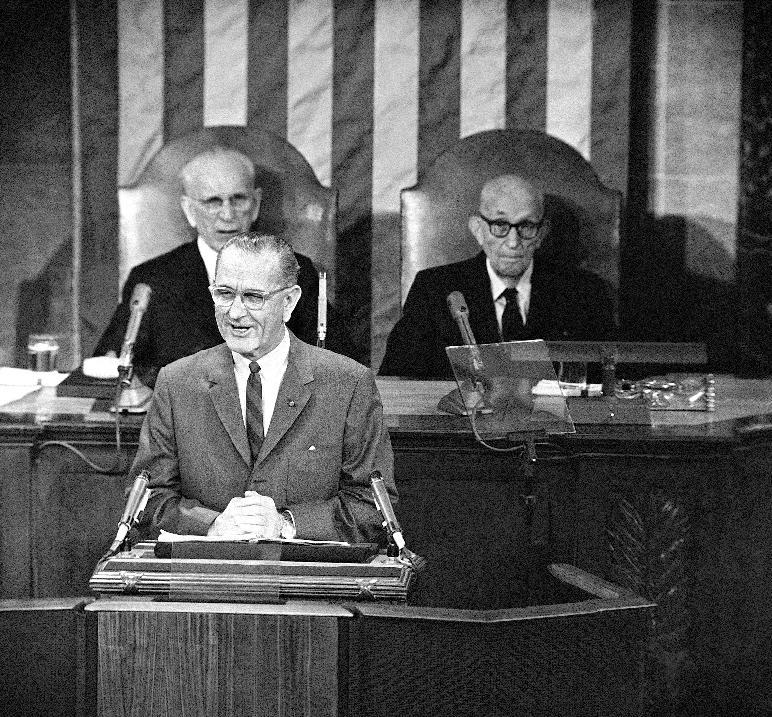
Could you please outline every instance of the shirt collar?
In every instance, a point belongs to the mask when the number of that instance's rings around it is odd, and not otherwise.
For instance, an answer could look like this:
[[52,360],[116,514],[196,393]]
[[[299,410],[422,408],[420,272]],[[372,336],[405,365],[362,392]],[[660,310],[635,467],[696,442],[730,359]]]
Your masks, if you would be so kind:
[[199,236],[197,238],[197,247],[205,266],[209,283],[211,285],[214,280],[217,257],[218,253],[213,249]]
[[[290,346],[290,339],[288,330],[285,328],[283,338],[275,348],[257,361],[260,366],[261,374],[283,371],[288,362]],[[236,352],[231,352],[233,357],[235,367],[238,372],[249,372],[250,359]]]
[[[488,258],[486,256],[486,267],[490,281],[493,300],[496,301],[509,286],[494,270]],[[515,286],[519,294],[528,293],[530,292],[531,281],[534,264],[532,259],[527,268],[518,279]]]

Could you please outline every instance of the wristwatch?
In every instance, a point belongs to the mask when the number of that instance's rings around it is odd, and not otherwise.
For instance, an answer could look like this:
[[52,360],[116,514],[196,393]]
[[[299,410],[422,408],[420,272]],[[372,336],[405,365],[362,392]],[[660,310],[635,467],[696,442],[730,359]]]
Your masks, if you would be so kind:
[[279,513],[281,519],[281,523],[279,537],[283,539],[294,539],[297,533],[293,514],[288,510],[284,510]]

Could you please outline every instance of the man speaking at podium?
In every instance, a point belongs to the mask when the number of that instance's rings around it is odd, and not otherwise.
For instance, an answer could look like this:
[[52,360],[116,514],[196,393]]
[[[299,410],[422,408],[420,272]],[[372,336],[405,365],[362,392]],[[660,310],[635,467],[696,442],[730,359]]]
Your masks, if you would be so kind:
[[153,400],[140,433],[139,449],[130,475],[148,470],[152,492],[141,523],[173,533],[218,536],[235,539],[285,537],[356,542],[379,542],[382,520],[371,497],[369,476],[375,469],[381,472],[393,501],[397,498],[393,478],[393,454],[373,373],[352,359],[303,343],[285,327],[302,294],[297,282],[298,264],[291,247],[279,238],[250,232],[236,235],[219,250],[211,292],[218,328],[225,343],[173,362],[159,372]]

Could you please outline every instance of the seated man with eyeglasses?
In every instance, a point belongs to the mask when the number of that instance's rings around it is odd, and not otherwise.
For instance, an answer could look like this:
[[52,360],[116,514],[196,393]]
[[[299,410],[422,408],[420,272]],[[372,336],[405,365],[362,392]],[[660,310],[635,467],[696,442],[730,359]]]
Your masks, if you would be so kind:
[[286,327],[302,295],[297,280],[299,266],[291,247],[278,237],[250,232],[236,235],[221,248],[209,293],[221,339],[220,344],[169,364],[159,372],[153,399],[141,430],[138,449],[130,476],[148,470],[152,492],[144,510],[141,527],[181,534],[206,535],[237,539],[280,537],[357,542],[381,542],[384,535],[370,489],[370,473],[380,471],[393,501],[397,498],[393,477],[393,454],[373,371],[351,359],[300,341]]
[[447,297],[454,290],[462,293],[469,309],[469,321],[476,341],[481,344],[530,339],[559,340],[607,340],[613,337],[615,330],[612,305],[604,282],[593,274],[542,260],[537,252],[550,229],[543,194],[525,179],[515,175],[502,175],[487,181],[481,189],[479,211],[469,217],[468,228],[483,250],[471,259],[418,271],[405,302],[402,316],[390,334],[379,374],[407,377],[453,379],[453,373],[445,351],[446,346],[463,344],[461,333],[448,308]]
[[[145,283],[151,287],[153,294],[134,347],[134,363],[142,380],[152,387],[159,369],[172,361],[218,344],[222,340],[217,328],[212,302],[207,287],[212,283],[217,252],[230,238],[249,229],[258,218],[262,193],[255,185],[255,169],[251,160],[241,152],[223,147],[214,147],[197,155],[182,168],[180,175],[183,191],[181,205],[188,222],[198,233],[197,239],[132,268],[122,291],[122,299],[94,351],[94,355],[119,354],[130,315],[130,299],[136,283]],[[302,290],[302,296],[288,327],[302,340],[312,344],[316,343],[318,287],[318,275],[310,259],[296,252],[300,268],[298,282]],[[342,325],[329,307],[326,347],[339,353],[349,353],[351,349]]]

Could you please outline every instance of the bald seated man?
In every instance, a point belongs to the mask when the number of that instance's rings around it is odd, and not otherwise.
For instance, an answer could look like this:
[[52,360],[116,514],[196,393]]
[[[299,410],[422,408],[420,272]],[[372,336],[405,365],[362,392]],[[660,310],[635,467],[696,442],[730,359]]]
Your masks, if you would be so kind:
[[453,373],[445,351],[446,346],[464,344],[461,333],[448,308],[447,297],[451,292],[461,291],[469,308],[469,319],[475,339],[479,344],[528,339],[561,340],[610,340],[615,334],[612,305],[604,281],[591,273],[551,263],[540,258],[538,250],[549,233],[549,218],[545,216],[544,195],[533,185],[517,175],[501,175],[486,182],[481,190],[478,211],[468,218],[468,228],[482,249],[471,259],[419,271],[409,291],[401,317],[389,336],[379,374],[419,378],[453,379]]
[[297,282],[298,264],[291,247],[278,237],[250,232],[233,236],[220,251],[210,295],[221,339],[220,344],[162,367],[140,435],[138,449],[130,476],[148,470],[152,492],[143,514],[143,527],[175,533],[241,539],[278,537],[357,542],[384,542],[385,534],[369,488],[372,471],[380,472],[393,502],[398,499],[393,478],[393,454],[373,371],[347,357],[302,342],[286,327],[303,294]]
[[[214,310],[208,288],[213,280],[217,253],[234,235],[248,230],[259,218],[262,189],[255,186],[255,167],[247,156],[233,149],[214,147],[197,155],[182,168],[180,175],[183,192],[180,202],[187,221],[197,233],[196,239],[133,268],[123,288],[121,301],[95,349],[94,355],[119,354],[130,315],[130,299],[136,283],[146,283],[153,291],[150,305],[144,316],[134,350],[134,364],[141,379],[152,387],[159,369],[172,361],[218,344],[222,340],[216,324]],[[300,268],[298,282],[302,290],[301,298],[288,325],[298,338],[308,343],[316,344],[318,288],[318,274],[310,259],[296,252]],[[351,351],[342,322],[329,306],[326,347],[341,354]]]

